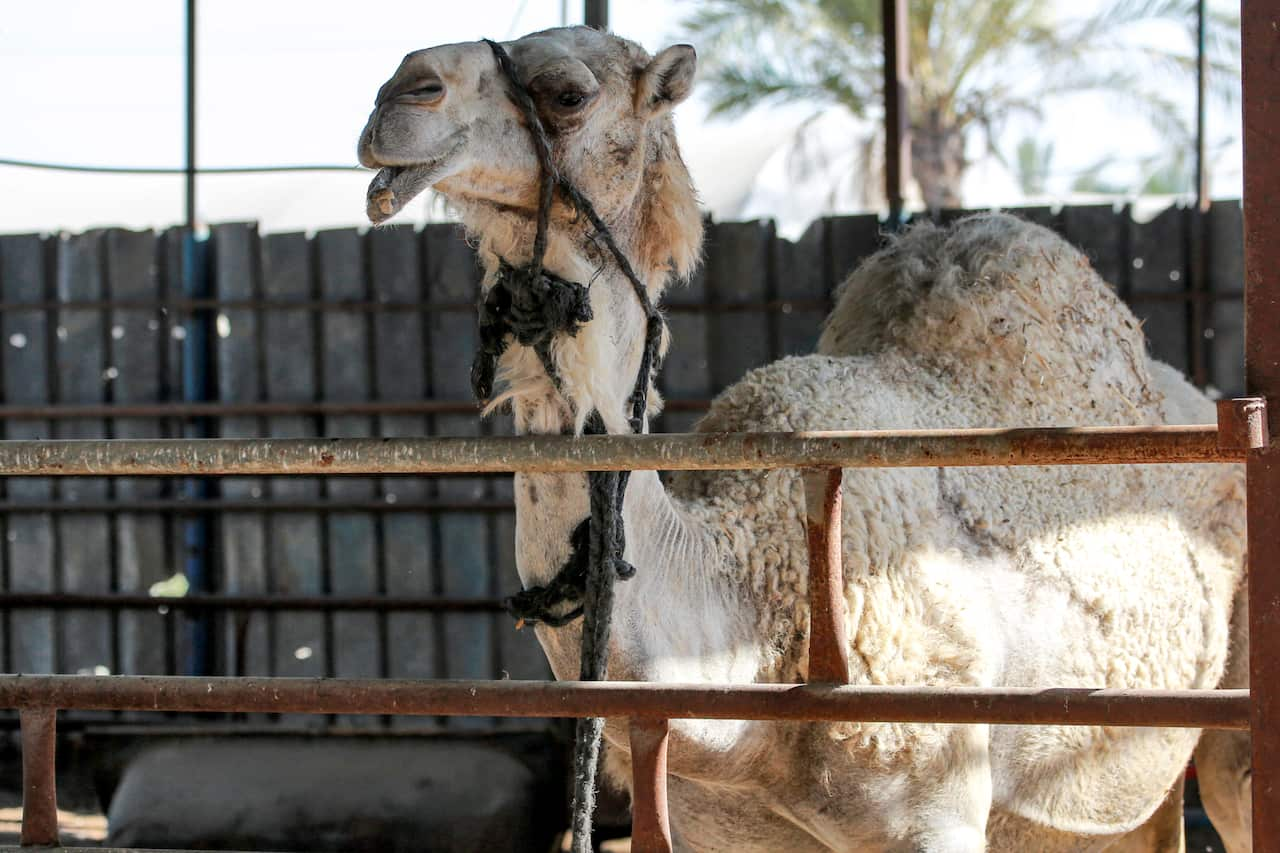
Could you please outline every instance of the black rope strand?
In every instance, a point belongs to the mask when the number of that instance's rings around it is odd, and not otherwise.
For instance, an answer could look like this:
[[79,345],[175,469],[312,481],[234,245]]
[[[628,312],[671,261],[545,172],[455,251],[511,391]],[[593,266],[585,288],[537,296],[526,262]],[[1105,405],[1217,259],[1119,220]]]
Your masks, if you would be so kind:
[[[497,363],[508,345],[508,337],[534,349],[557,391],[562,387],[549,348],[557,333],[573,335],[592,318],[588,288],[543,271],[551,206],[556,188],[586,218],[632,286],[646,317],[644,347],[630,399],[629,427],[634,434],[644,430],[649,388],[659,368],[659,351],[664,327],[645,287],[589,200],[558,172],[552,159],[550,142],[535,105],[503,46],[486,39],[510,88],[513,101],[524,115],[540,166],[539,197],[532,254],[527,266],[518,270],[501,259],[495,280],[479,307],[481,344],[472,369],[473,390],[483,400],[492,395]],[[508,601],[509,611],[521,621],[540,622],[556,628],[583,617],[580,678],[585,681],[606,680],[615,580],[632,577],[636,569],[625,561],[624,501],[630,471],[587,473],[590,515],[571,532],[571,556],[548,584],[523,590]],[[597,773],[604,722],[603,718],[580,718],[576,728],[574,754],[574,789],[572,819],[572,853],[590,853]],[[583,433],[602,434],[608,432],[598,410],[588,414]]]

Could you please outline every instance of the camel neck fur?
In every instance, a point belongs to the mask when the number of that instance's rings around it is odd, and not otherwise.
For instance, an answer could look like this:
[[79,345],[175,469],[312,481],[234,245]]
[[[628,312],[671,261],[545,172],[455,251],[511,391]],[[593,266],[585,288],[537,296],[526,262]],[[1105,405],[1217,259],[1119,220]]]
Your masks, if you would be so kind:
[[[552,357],[560,375],[562,391],[556,390],[532,350],[514,343],[499,362],[499,378],[504,388],[492,404],[511,403],[517,431],[523,434],[581,432],[582,422],[593,407],[599,410],[610,433],[628,433],[627,401],[633,387],[643,348],[645,316],[629,283],[603,249],[582,235],[580,224],[565,229],[555,217],[550,230],[544,268],[563,278],[590,284],[593,319],[574,336],[561,335],[552,347]],[[618,587],[615,646],[629,651],[610,660],[615,674],[646,672],[652,660],[642,647],[651,642],[622,613],[623,608],[643,610],[673,599],[688,603],[723,593],[714,589],[715,536],[681,510],[654,471],[637,471],[630,477],[624,509],[628,558],[637,568],[637,576]],[[590,512],[584,474],[519,474],[515,476],[516,530],[519,575],[525,587],[546,584],[570,556],[570,533]],[[485,217],[484,226],[469,220],[485,270],[485,287],[491,286],[501,259],[515,265],[528,262],[534,227],[529,219],[505,212]],[[559,677],[574,678],[578,671],[579,629],[575,625],[561,629],[539,629],[540,638]],[[634,258],[637,207],[609,223],[620,248]],[[671,270],[648,267],[639,271],[656,299],[660,287],[653,284],[655,275],[664,280]],[[651,392],[651,414],[660,404],[656,392]]]

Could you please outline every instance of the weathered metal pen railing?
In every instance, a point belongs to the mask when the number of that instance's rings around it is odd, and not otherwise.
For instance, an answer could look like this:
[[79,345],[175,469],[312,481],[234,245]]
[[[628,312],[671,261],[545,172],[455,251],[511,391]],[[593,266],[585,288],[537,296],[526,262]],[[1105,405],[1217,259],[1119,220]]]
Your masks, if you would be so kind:
[[809,685],[678,685],[635,683],[401,681],[383,680],[48,676],[0,676],[0,707],[19,709],[22,727],[24,808],[22,844],[56,845],[58,836],[54,772],[56,712],[61,709],[208,712],[272,712],[560,717],[600,716],[629,719],[633,761],[633,850],[671,850],[665,795],[668,720],[682,718],[821,720],[1249,728],[1251,698],[1246,690],[1188,691],[933,688],[849,686],[839,549],[841,472],[843,468],[1240,462],[1266,441],[1265,405],[1253,399],[1220,403],[1219,425],[1124,428],[654,435],[645,436],[379,439],[191,440],[0,442],[0,476],[159,475],[444,474],[466,472],[576,472],[605,469],[803,469],[806,489],[812,619]]

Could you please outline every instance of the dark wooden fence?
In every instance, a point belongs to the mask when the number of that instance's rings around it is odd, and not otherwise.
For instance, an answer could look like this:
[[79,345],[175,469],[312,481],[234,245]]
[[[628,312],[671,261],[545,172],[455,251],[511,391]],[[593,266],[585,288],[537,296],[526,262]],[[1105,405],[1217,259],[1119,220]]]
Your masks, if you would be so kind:
[[[495,602],[517,588],[509,477],[447,478],[13,479],[0,483],[0,663],[4,671],[543,678],[548,670],[530,632],[516,632]],[[469,397],[468,374],[476,336],[473,306],[479,276],[471,252],[450,225],[259,236],[253,225],[227,224],[199,243],[179,229],[158,233],[110,229],[77,235],[0,237],[0,436],[11,438],[473,434],[508,431],[504,418],[481,422]],[[875,216],[821,219],[796,242],[779,239],[768,222],[720,223],[709,228],[704,267],[691,284],[666,297],[674,343],[662,380],[669,405],[659,429],[687,430],[711,397],[749,369],[784,355],[811,351],[835,284],[882,240]],[[1241,214],[1237,202],[1222,202],[1205,214],[1173,207],[1145,224],[1109,206],[1019,210],[1081,246],[1141,318],[1154,355],[1230,395],[1241,391]],[[215,597],[198,607],[127,600],[178,574],[188,577],[192,594]]]

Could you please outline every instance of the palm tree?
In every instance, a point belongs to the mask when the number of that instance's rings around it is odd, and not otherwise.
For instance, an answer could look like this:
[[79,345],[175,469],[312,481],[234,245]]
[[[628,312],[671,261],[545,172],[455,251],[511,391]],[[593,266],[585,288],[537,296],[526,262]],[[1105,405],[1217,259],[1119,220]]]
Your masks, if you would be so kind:
[[[1176,86],[1193,86],[1196,71],[1195,36],[1197,0],[1120,0],[1092,17],[1061,19],[1055,16],[1055,0],[909,0],[911,167],[925,203],[932,208],[961,206],[960,184],[970,163],[965,146],[974,131],[992,154],[1002,122],[1019,112],[1037,120],[1046,100],[1079,92],[1101,91],[1145,117],[1173,145],[1189,145],[1193,134],[1187,109],[1168,94]],[[882,39],[879,0],[706,0],[683,22],[685,31],[699,45],[715,115],[735,115],[770,102],[803,102],[842,107],[860,118],[881,119]],[[1239,30],[1237,10],[1210,8],[1206,25],[1210,91],[1215,97],[1234,98],[1238,84]]]

